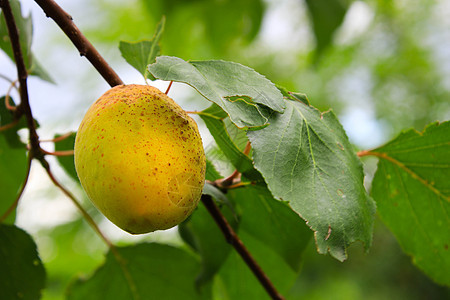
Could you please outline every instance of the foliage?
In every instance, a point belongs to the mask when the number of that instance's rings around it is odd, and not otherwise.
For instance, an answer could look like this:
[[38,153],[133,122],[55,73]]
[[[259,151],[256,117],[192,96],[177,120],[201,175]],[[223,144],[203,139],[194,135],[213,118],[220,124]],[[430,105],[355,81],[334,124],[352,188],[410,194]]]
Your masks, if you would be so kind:
[[[435,120],[438,107],[445,111],[446,89],[435,85],[421,74],[441,79],[419,44],[403,26],[411,21],[400,13],[404,11],[410,17],[418,13],[413,8],[388,5],[383,1],[368,1],[376,12],[376,25],[397,22],[401,26],[391,33],[402,41],[392,52],[372,58],[368,46],[379,29],[375,27],[349,45],[340,47],[335,42],[353,1],[304,1],[316,43],[309,53],[298,53],[283,65],[282,53],[246,54],[259,45],[258,35],[263,29],[263,16],[271,8],[260,0],[230,1],[161,1],[137,0],[137,6],[103,6],[102,27],[86,29],[93,41],[117,44],[122,57],[143,76],[145,82],[160,80],[184,83],[193,88],[199,107],[211,106],[196,112],[213,139],[205,149],[207,160],[206,182],[203,193],[212,197],[218,211],[215,215],[207,205],[199,205],[193,214],[177,228],[178,243],[133,240],[125,245],[113,244],[96,224],[101,219],[89,204],[79,202],[55,177],[49,166],[59,165],[79,187],[72,156],[64,156],[72,151],[76,132],[54,136],[55,153],[44,151],[32,141],[37,125],[32,111],[23,100],[13,108],[9,89],[0,100],[0,270],[0,291],[12,299],[37,299],[47,287],[44,297],[51,298],[49,291],[57,272],[54,264],[39,257],[33,237],[14,225],[16,208],[29,174],[27,158],[41,164],[56,186],[75,203],[84,219],[106,244],[108,250],[101,265],[97,259],[79,257],[74,270],[93,271],[86,279],[73,270],[71,284],[67,285],[68,277],[61,280],[68,299],[151,299],[269,299],[268,282],[289,299],[324,296],[306,285],[319,281],[344,298],[358,298],[349,282],[358,277],[334,282],[319,271],[328,267],[336,277],[345,272],[335,262],[311,253],[311,243],[319,254],[327,254],[341,262],[353,256],[356,240],[378,254],[392,234],[415,265],[437,284],[449,286],[450,189],[449,185],[450,121],[432,122],[422,131],[411,129],[403,131],[390,141],[372,150],[357,151],[339,119],[349,105],[341,99],[355,91],[345,80],[349,70],[371,69],[373,85],[368,98],[387,95],[373,106],[378,119],[390,123],[392,128],[421,127]],[[47,81],[52,81],[31,50],[33,31],[31,16],[22,16],[20,2],[1,0],[0,31],[0,49],[13,61],[17,60],[7,27],[6,2],[10,2],[18,30],[23,60],[28,73]],[[71,224],[64,224],[45,234],[63,247],[56,262],[76,253],[68,239],[87,232],[79,218]],[[417,98],[429,100],[431,111],[411,108],[411,115],[398,109],[412,103],[407,96],[415,93]],[[262,269],[253,272],[238,243],[242,243]],[[396,99],[400,89],[404,96],[393,112],[385,106],[386,99]],[[449,291],[427,281],[436,297],[444,297]],[[403,62],[392,64],[403,53],[415,60],[412,65]],[[29,133],[27,147],[17,133],[24,127]],[[117,29],[111,16],[121,16],[123,28]],[[219,225],[218,216],[228,220],[228,232]],[[377,214],[388,229],[380,235]],[[377,280],[397,264],[384,267]],[[235,61],[252,61],[253,69]],[[57,155],[57,161],[45,160],[51,154]],[[385,251],[402,254],[392,246]],[[370,261],[369,257],[354,255],[362,261]],[[366,156],[378,159],[372,166]],[[352,79],[364,84],[363,77]],[[325,110],[335,103],[336,110]],[[96,243],[92,243],[96,250],[103,250]],[[256,278],[263,275],[267,277],[267,281]],[[362,68],[356,64],[366,60]],[[90,243],[84,240],[81,249]],[[354,267],[353,274],[361,272]],[[313,276],[326,278],[321,281]]]
[[[411,254],[415,263],[431,277],[441,284],[450,285],[450,279],[444,267],[450,264],[450,258],[448,251],[450,240],[450,221],[448,217],[450,213],[450,184],[448,180],[450,176],[450,166],[448,133],[450,122],[430,124],[422,134],[412,130],[401,133],[397,138],[385,145],[372,151],[380,160],[373,184],[373,195],[377,200],[379,214],[388,227],[394,232],[405,252]],[[414,228],[415,235],[411,236],[411,228]]]

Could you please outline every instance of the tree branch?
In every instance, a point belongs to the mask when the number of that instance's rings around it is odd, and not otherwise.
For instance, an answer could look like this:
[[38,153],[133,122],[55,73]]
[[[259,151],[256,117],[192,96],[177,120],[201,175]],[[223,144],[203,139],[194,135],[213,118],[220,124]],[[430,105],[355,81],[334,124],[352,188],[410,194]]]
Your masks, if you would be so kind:
[[32,158],[36,157],[40,157],[39,148],[40,150],[39,142],[39,138],[37,134],[34,120],[31,111],[28,94],[27,83],[27,79],[28,75],[21,50],[19,39],[19,34],[11,8],[10,4],[8,0],[0,0],[0,5],[2,9],[8,30],[9,35],[17,68],[19,84],[19,90],[21,102],[17,107],[16,114],[17,119],[23,114],[25,114],[29,131],[29,141],[32,150],[30,154]]
[[[118,76],[109,66],[92,45],[84,36],[72,21],[72,18],[52,0],[35,0],[36,3],[43,9],[45,13],[55,21],[71,40],[80,52],[81,55],[85,55],[103,77],[112,87],[123,84],[122,80]],[[246,248],[235,232],[229,224],[210,196],[203,194],[201,200],[218,225],[225,237],[227,242],[231,244],[243,259],[263,286],[272,299],[283,300],[284,298],[278,292],[270,280],[263,271]],[[50,172],[49,176],[54,180]]]
[[284,298],[276,289],[273,284],[255,260],[229,224],[224,216],[209,195],[202,195],[201,201],[205,206],[213,218],[224,235],[227,242],[232,245],[242,258],[265,289],[270,296],[274,299],[283,300]]
[[120,78],[99,53],[87,39],[74,23],[72,17],[67,13],[53,0],[34,0],[43,10],[48,17],[52,18],[69,38],[78,50],[81,56],[85,56],[107,82],[111,87],[124,84]]

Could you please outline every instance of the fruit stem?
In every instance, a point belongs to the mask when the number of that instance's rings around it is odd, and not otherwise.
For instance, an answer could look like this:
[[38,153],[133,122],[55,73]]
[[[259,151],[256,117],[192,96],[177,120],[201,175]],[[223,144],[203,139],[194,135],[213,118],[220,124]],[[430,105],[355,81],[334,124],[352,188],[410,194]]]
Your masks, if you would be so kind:
[[257,278],[266,291],[272,299],[283,300],[284,298],[276,289],[272,282],[270,280],[255,260],[251,254],[239,238],[211,197],[212,196],[206,195],[202,195],[201,201],[205,206],[215,221],[222,232],[227,242],[232,245]]

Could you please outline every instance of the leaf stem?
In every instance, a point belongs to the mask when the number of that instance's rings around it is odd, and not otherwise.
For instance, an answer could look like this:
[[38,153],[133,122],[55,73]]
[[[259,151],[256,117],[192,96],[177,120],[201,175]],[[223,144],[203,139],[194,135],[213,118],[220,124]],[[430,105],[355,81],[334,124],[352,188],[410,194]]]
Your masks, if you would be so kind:
[[227,242],[232,245],[257,278],[266,291],[270,296],[273,299],[283,300],[285,298],[280,294],[279,294],[272,282],[270,280],[255,260],[251,254],[239,238],[224,216],[209,195],[202,195],[201,201],[205,206],[213,218],[224,235]]
[[85,56],[96,69],[99,73],[108,83],[111,87],[124,84],[123,82],[117,74],[109,65],[100,54],[87,39],[74,23],[72,17],[67,13],[53,0],[34,0],[43,10],[47,16],[53,19],[72,42],[78,50],[81,56]]
[[43,152],[48,155],[57,156],[73,156],[74,154],[74,150],[55,151],[53,152],[47,151],[43,149],[42,150]]
[[248,156],[251,150],[251,145],[250,141],[248,141],[243,151],[244,154]]
[[0,126],[0,132],[7,130],[13,127],[18,124],[19,120],[20,119],[17,119],[12,122],[2,126]]
[[171,88],[173,83],[173,81],[170,81],[170,82],[165,92],[166,96],[167,95]]
[[[36,3],[43,9],[47,16],[51,17],[61,28],[71,40],[80,52],[81,55],[85,55],[107,82],[112,86],[124,84],[118,76],[108,65],[92,45],[79,30],[72,21],[72,18],[52,0],[35,0]],[[226,239],[238,252],[273,299],[284,299],[276,290],[272,283],[259,266],[245,247],[220,211],[214,203],[211,197],[207,195],[202,195],[202,201],[222,231]],[[132,278],[127,276],[126,272],[127,281],[131,280],[132,284]],[[135,291],[131,283],[131,289]],[[100,235],[103,236],[96,226]]]
[[17,88],[16,86],[17,80],[13,80],[15,81],[12,81],[10,87],[9,87],[5,97],[5,106],[8,110],[13,111],[17,110],[15,106],[10,104],[10,99],[11,101],[10,94],[13,88]]
[[373,155],[371,151],[369,150],[365,150],[357,152],[357,156],[360,157],[369,156]]
[[59,142],[66,139],[66,138],[70,137],[73,133],[74,132],[69,132],[67,133],[62,135],[58,137],[52,139],[40,140],[41,144],[43,142],[52,142],[54,143]]

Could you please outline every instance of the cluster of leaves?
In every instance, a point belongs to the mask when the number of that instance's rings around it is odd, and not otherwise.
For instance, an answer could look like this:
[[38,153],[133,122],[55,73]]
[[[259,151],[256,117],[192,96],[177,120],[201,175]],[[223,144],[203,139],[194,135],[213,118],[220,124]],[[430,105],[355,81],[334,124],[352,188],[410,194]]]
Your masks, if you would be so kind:
[[[158,42],[164,25],[162,21],[153,40],[134,43],[121,42],[120,49],[124,58],[146,78],[180,82],[190,85],[204,98],[212,102],[210,107],[198,113],[215,140],[215,144],[207,149],[207,182],[204,192],[217,200],[223,213],[246,246],[281,293],[288,293],[300,272],[303,252],[313,235],[318,253],[330,255],[341,261],[347,258],[346,250],[352,242],[361,241],[367,250],[371,244],[376,201],[378,214],[396,236],[404,251],[412,256],[415,264],[438,283],[450,286],[450,279],[446,271],[450,268],[449,248],[450,240],[450,191],[449,122],[431,124],[422,133],[412,130],[405,131],[389,143],[374,150],[359,152],[359,156],[374,156],[380,159],[373,183],[372,200],[364,186],[362,165],[333,111],[322,113],[311,105],[305,95],[286,91],[255,71],[240,64],[224,61],[186,61],[178,57],[160,56]],[[206,209],[200,205],[191,217],[179,226],[179,232],[186,246],[178,247],[155,243],[111,248],[104,263],[88,280],[78,279],[68,289],[68,299],[94,299],[103,298],[126,299],[207,299],[212,298],[235,299],[264,299],[268,296],[239,256],[225,240]],[[45,272],[32,238],[22,230],[12,225],[15,216],[10,215],[0,226],[0,275],[1,289],[8,298],[36,298],[45,284]],[[18,127],[0,132],[1,214],[9,208],[25,178],[26,160],[26,147],[12,147],[7,136],[17,136]],[[235,169],[241,174],[238,189],[218,190],[213,183],[226,177]],[[72,158],[58,159],[69,175],[77,180]],[[1,102],[0,126],[8,124],[12,118]],[[56,144],[57,150],[73,145],[74,134],[64,144]],[[244,150],[248,142],[252,147],[250,156]],[[24,269],[28,278],[26,286],[22,277]]]

